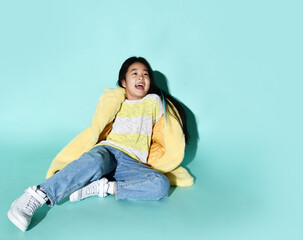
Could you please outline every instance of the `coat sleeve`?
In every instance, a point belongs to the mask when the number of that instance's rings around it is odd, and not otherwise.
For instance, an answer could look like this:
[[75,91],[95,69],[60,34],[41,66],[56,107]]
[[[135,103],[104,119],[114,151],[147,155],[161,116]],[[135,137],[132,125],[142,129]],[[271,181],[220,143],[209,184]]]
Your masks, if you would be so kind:
[[[165,120],[164,114],[161,118],[155,125],[153,129],[152,142],[148,159],[148,163],[155,169],[163,173],[169,172],[179,166],[182,161],[184,156],[185,144],[185,139],[182,128],[177,120],[171,114],[167,114],[167,118]],[[169,108],[167,112],[171,112]]]
[[163,115],[160,120],[156,123],[153,130],[152,141],[152,145],[151,145],[148,159],[148,163],[152,168],[157,170],[165,174],[168,178],[171,184],[171,185],[186,186],[191,186],[193,183],[193,178],[188,172],[185,168],[181,167],[180,165],[184,157],[185,147],[185,137],[182,128],[178,122],[171,114],[167,114],[167,121]]
[[182,161],[184,156],[185,144],[185,139],[182,128],[178,122],[171,114],[167,114],[167,119],[165,119],[164,114],[161,118],[155,125],[153,129],[152,142],[148,159],[148,164],[152,166],[155,169],[163,173],[169,172],[179,166]]
[[100,135],[105,128],[112,122],[120,108],[122,103],[125,98],[125,90],[122,88],[118,88],[114,89],[105,89],[105,93],[99,98],[95,111],[92,122],[92,124],[78,135],[59,152],[52,162],[47,172],[46,178],[50,177],[58,171],[65,167],[69,163],[79,158],[83,153],[88,151],[98,142]]

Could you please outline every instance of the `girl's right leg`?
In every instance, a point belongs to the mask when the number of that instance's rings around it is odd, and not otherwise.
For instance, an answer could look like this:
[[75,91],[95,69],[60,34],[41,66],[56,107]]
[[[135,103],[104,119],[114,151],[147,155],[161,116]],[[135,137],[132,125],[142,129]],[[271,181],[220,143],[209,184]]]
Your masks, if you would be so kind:
[[53,206],[53,205],[72,193],[86,185],[94,181],[99,179],[103,176],[108,174],[116,168],[117,164],[115,159],[111,153],[103,146],[96,146],[88,152],[83,154],[79,159],[72,162],[65,167],[54,175],[41,184],[40,183],[39,187],[47,196],[50,202],[48,206]]
[[40,184],[38,188],[35,186],[28,188],[23,195],[13,202],[9,211],[8,214],[9,219],[22,231],[26,231],[31,221],[33,215],[36,210],[44,204],[46,203],[50,206],[52,206],[68,195],[89,183],[99,179],[103,176],[106,175],[115,169],[117,164],[114,158],[104,146],[96,146],[88,152],[83,154],[79,159],[72,162],[64,168],[41,184]]

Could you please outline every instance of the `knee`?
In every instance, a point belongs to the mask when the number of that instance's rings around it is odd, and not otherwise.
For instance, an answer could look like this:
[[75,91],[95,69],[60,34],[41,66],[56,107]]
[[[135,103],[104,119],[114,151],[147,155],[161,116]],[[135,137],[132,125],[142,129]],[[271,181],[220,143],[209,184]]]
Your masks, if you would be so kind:
[[91,152],[85,152],[78,160],[78,161],[82,161],[83,164],[87,170],[95,171],[99,171],[101,167],[101,161],[100,157],[99,157],[95,154]]
[[88,157],[92,161],[97,165],[107,165],[111,163],[111,160],[109,152],[105,148],[101,146],[98,146],[93,148],[88,152],[86,153]]
[[106,151],[105,149],[99,148],[101,149],[95,148],[93,150],[92,148],[89,152],[85,153],[81,156],[81,160],[84,161],[87,168],[92,170],[95,171],[100,171],[102,172],[108,170],[109,167],[110,169],[110,165],[113,164],[110,159],[109,155]]
[[159,200],[168,196],[170,188],[170,183],[167,177],[161,173],[154,173],[151,179],[152,185],[152,186],[150,189],[152,193],[152,200]]

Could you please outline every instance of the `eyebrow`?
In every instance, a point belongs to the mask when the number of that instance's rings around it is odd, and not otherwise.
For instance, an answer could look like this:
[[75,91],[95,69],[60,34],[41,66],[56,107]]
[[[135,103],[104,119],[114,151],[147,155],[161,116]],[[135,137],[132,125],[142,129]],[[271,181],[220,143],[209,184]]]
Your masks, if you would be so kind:
[[[135,68],[130,71],[131,72],[135,70],[137,70],[139,69]],[[147,69],[143,69],[143,70],[148,72],[148,70]]]

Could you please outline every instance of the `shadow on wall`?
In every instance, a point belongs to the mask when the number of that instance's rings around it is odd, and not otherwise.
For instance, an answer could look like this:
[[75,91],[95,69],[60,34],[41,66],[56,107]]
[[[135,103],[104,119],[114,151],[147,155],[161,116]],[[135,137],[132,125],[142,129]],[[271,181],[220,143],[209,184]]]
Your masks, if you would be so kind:
[[[194,113],[177,98],[176,97],[172,95],[181,105],[184,109],[186,114],[187,125],[189,136],[190,134],[190,139],[185,149],[185,155],[184,159],[181,166],[185,166],[189,164],[194,158],[196,154],[197,150],[197,145],[199,138],[197,127],[196,119]],[[153,71],[154,79],[157,86],[163,91],[171,95],[168,88],[167,77],[166,79],[165,75],[158,71]]]

